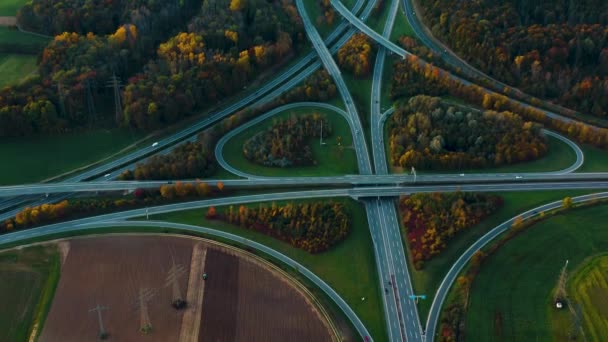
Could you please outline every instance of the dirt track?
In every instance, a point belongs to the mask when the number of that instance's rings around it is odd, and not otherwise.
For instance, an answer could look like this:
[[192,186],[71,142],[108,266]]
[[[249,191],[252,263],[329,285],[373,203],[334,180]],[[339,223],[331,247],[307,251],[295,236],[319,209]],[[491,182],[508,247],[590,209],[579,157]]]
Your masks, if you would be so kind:
[[0,26],[12,26],[16,25],[17,22],[16,17],[4,16],[0,16]]

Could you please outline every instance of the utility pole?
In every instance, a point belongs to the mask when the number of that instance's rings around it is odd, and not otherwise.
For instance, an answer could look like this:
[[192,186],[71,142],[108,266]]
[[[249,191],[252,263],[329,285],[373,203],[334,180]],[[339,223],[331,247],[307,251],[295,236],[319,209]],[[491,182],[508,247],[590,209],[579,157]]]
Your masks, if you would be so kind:
[[177,265],[171,252],[172,266],[169,271],[166,280],[165,286],[171,285],[173,293],[172,298],[172,304],[174,308],[179,309],[185,308],[186,304],[187,304],[182,295],[179,286],[178,279],[181,275],[185,273],[185,268],[181,265]]
[[322,147],[323,143],[323,123],[321,119],[320,124],[320,144]]
[[566,260],[565,264],[563,267],[558,281],[558,285],[556,290],[554,300],[556,304],[559,301],[565,301],[567,297],[566,287],[567,273],[568,260]]
[[122,116],[122,108],[120,94],[120,90],[123,86],[120,82],[119,78],[118,78],[114,73],[112,77],[108,83],[107,87],[109,87],[113,88],[114,95],[115,111],[115,119],[117,124],[120,123]]
[[85,83],[86,87],[87,95],[87,104],[89,115],[90,121],[92,118],[92,121],[96,121],[97,118],[96,113],[94,101],[91,90],[91,83],[90,79],[86,79]]
[[140,288],[139,295],[139,305],[141,312],[141,316],[140,331],[145,334],[149,334],[152,330],[152,326],[150,320],[148,310],[147,303],[154,295],[154,290],[147,288]]
[[63,88],[61,81],[57,82],[57,89],[59,100],[59,104],[61,115],[64,119],[65,118],[67,117],[65,109],[64,101]]
[[99,332],[99,338],[103,340],[104,340],[108,337],[108,333],[105,331],[102,318],[101,311],[110,309],[108,307],[104,307],[97,304],[98,305],[94,308],[90,309],[89,312],[93,312],[96,311],[98,316]]
[[414,176],[414,184],[416,181],[416,177],[417,177],[415,168],[413,166],[411,169],[411,174],[415,175]]

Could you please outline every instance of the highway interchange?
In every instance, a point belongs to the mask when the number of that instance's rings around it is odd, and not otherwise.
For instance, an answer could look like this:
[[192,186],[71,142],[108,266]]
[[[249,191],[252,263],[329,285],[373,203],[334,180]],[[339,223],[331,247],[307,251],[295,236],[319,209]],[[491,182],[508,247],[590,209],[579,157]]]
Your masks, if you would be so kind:
[[[449,288],[461,269],[475,252],[511,225],[510,220],[495,228],[470,247],[455,263],[436,293],[426,326],[423,330],[415,304],[409,297],[413,293],[394,200],[397,196],[417,192],[460,191],[531,191],[547,189],[608,189],[608,173],[571,173],[582,165],[584,157],[577,145],[565,138],[550,132],[545,133],[561,139],[573,149],[577,157],[576,163],[566,169],[549,172],[506,174],[473,174],[389,175],[384,148],[383,123],[392,110],[381,112],[382,73],[388,50],[403,58],[409,54],[389,40],[399,6],[399,0],[392,0],[383,32],[379,34],[365,24],[376,1],[357,1],[352,10],[347,9],[339,0],[331,0],[331,4],[346,19],[323,41],[304,9],[303,0],[295,0],[314,50],[276,77],[231,105],[212,114],[188,128],[132,153],[57,183],[10,186],[0,187],[0,210],[6,210],[0,216],[0,220],[12,217],[26,205],[33,205],[60,200],[76,192],[119,191],[159,187],[167,181],[137,181],[129,182],[111,181],[123,171],[157,153],[168,153],[180,143],[195,140],[197,133],[246,106],[258,106],[268,102],[298,84],[323,65],[334,80],[346,109],[319,103],[298,103],[282,106],[246,123],[223,137],[216,146],[216,155],[219,165],[243,179],[204,180],[212,184],[222,181],[227,187],[247,187],[259,189],[265,187],[320,187],[315,190],[304,190],[236,196],[151,207],[90,217],[7,234],[0,236],[0,245],[69,231],[121,225],[164,226],[203,232],[235,240],[240,238],[206,228],[151,221],[124,221],[143,216],[212,206],[308,198],[350,197],[361,200],[365,205],[378,269],[389,341],[419,341],[432,340],[441,306]],[[223,159],[222,148],[231,138],[243,130],[281,112],[298,107],[318,107],[327,109],[345,117],[351,129],[360,175],[316,177],[270,177],[249,174],[231,166]],[[359,114],[349,90],[332,55],[358,30],[377,41],[379,48],[374,66],[370,108],[371,158],[367,147]],[[423,28],[415,14],[410,0],[403,0],[405,15],[421,40],[451,65],[457,65],[471,75],[500,84],[443,49]],[[302,266],[262,245],[249,241],[242,241],[298,269],[337,302],[362,336],[369,336],[369,332],[344,301],[324,282]],[[524,218],[532,217],[540,211],[558,207],[562,203],[554,202],[522,214]],[[567,121],[571,119],[546,111],[549,116]],[[589,200],[592,196],[582,196],[575,201]],[[464,83],[469,81],[450,75]]]

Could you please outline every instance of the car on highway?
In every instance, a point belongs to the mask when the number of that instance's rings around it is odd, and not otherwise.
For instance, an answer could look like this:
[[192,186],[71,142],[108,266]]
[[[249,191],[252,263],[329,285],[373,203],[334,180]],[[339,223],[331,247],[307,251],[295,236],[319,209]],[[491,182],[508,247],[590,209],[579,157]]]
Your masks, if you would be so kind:
[[466,175],[463,173],[460,174],[461,178],[462,177]]
[[104,178],[106,178],[110,176],[112,174],[108,173],[104,175]]
[[158,144],[158,142],[154,142],[152,145],[152,147],[156,147]]
[[519,176],[514,177],[517,179],[521,179],[524,177],[517,175]]

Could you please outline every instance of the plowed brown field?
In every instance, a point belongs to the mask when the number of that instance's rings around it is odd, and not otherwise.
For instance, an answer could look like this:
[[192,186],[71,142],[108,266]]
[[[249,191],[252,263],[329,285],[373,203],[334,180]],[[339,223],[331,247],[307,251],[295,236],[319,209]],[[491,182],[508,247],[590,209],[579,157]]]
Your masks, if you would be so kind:
[[[177,266],[179,290],[184,298],[187,294],[193,246],[200,241],[178,237],[139,236],[110,236],[70,240],[68,257],[62,267],[61,276],[52,305],[39,341],[95,341],[99,330],[96,312],[88,311],[98,305],[109,308],[102,312],[104,328],[110,335],[109,341],[179,341],[183,312],[174,310],[170,305],[172,299],[173,289],[167,277],[173,265],[172,258]],[[197,341],[330,341],[332,336],[326,322],[302,291],[297,289],[275,270],[255,259],[234,250],[203,242],[206,253],[204,271],[209,275],[204,284],[201,322]],[[152,333],[145,335],[140,332],[142,314],[139,305],[140,288],[147,288],[148,317],[152,326]],[[195,303],[188,310],[201,310]]]

